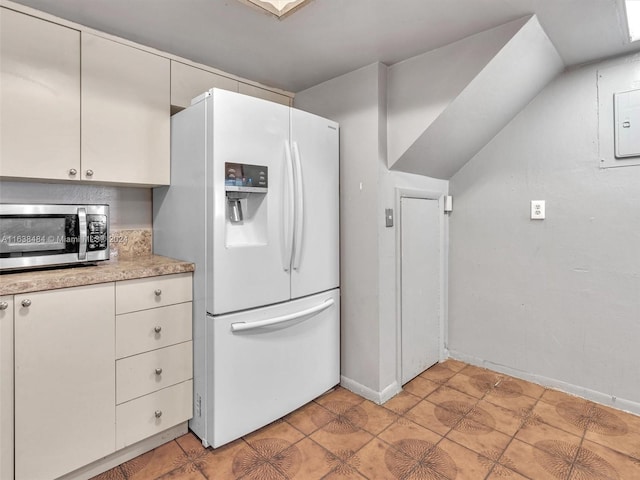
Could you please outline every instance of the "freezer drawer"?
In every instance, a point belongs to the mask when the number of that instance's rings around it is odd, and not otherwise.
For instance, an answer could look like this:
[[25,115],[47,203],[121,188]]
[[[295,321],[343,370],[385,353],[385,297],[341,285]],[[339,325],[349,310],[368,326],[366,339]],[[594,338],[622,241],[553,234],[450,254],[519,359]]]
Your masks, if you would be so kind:
[[239,313],[208,318],[213,334],[212,344],[213,360],[212,378],[213,384],[213,446],[218,447],[259,428],[293,411],[339,383],[339,327],[340,297],[339,289],[274,306]]

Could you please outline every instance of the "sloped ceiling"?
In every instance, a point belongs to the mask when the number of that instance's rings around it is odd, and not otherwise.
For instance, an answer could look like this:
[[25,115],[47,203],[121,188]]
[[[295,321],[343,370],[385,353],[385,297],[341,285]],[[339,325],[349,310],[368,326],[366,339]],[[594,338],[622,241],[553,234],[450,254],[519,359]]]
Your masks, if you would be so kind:
[[282,21],[235,0],[17,0],[22,4],[116,35],[206,64],[272,86],[296,92],[377,61],[390,65],[530,14],[536,14],[566,65],[570,65],[640,49],[640,43],[629,46],[622,15],[622,0],[315,0]]
[[445,47],[407,60],[389,68],[388,93],[388,166],[393,169],[448,180],[485,145],[565,67],[562,59],[534,16],[530,16],[470,37]]

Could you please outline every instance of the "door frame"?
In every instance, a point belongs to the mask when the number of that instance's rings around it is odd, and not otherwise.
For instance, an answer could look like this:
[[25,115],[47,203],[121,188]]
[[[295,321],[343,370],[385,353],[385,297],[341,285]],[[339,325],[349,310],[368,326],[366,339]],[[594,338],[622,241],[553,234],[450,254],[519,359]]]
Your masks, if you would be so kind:
[[412,198],[438,201],[438,208],[440,213],[439,220],[440,256],[440,298],[438,311],[439,319],[439,362],[445,361],[446,357],[447,334],[446,329],[448,309],[448,287],[448,218],[444,212],[444,197],[448,194],[438,191],[422,190],[396,187],[395,192],[395,208],[397,213],[396,232],[396,339],[396,379],[398,386],[402,388],[402,252],[402,240],[401,233],[402,211],[401,204],[402,198]]

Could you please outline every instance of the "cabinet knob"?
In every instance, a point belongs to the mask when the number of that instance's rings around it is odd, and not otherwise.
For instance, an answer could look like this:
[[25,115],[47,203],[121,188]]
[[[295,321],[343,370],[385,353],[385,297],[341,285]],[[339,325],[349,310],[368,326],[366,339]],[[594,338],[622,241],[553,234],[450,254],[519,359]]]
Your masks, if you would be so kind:
[[161,296],[162,292],[161,289],[156,289],[154,292],[155,296]]
[[1,302],[0,303],[0,310],[6,310],[8,307],[8,302],[4,301],[3,301]]
[[75,176],[77,174],[77,170],[75,168],[71,168],[68,173],[70,174],[68,175]]
[[30,299],[24,299],[23,301],[22,299],[21,305],[26,308],[27,307],[31,306],[31,302],[32,303]]
[[155,370],[155,374],[158,375],[158,376],[162,374],[163,369],[161,368],[156,368]]
[[155,333],[160,333],[162,329],[162,327],[160,326],[156,326],[154,329]]
[[86,171],[86,176],[88,177],[92,177],[94,173],[93,170],[89,169],[87,170]]
[[156,410],[155,412],[155,416],[156,418],[160,418],[162,415],[162,411],[160,410]]

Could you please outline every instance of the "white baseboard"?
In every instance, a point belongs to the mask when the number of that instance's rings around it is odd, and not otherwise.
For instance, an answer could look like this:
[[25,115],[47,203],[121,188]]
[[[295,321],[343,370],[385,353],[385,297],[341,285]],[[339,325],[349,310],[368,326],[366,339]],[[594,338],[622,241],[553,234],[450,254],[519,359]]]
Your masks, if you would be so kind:
[[58,478],[58,480],[86,480],[100,474],[153,449],[183,435],[188,432],[188,423],[185,422],[123,449],[117,451],[110,455],[63,476]]
[[450,358],[505,374],[551,388],[586,399],[591,401],[627,412],[640,415],[640,403],[625,399],[618,398],[614,396],[569,383],[556,379],[519,370],[485,360],[456,351],[449,351]]
[[346,377],[341,375],[341,380],[340,385],[349,390],[377,404],[383,404],[397,394],[402,390],[399,384],[395,381],[380,392],[374,390]]

